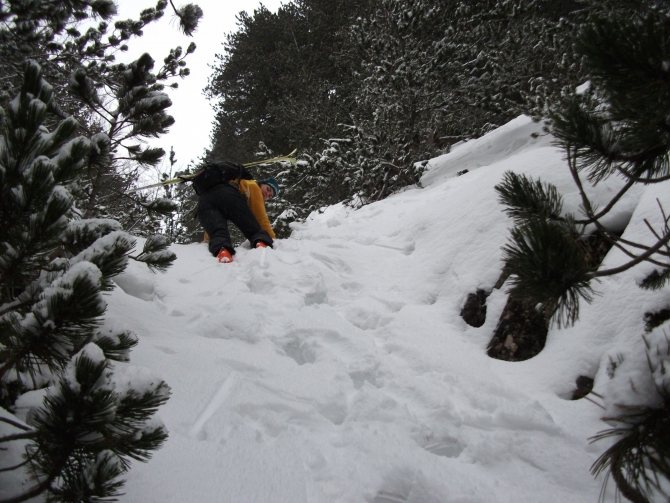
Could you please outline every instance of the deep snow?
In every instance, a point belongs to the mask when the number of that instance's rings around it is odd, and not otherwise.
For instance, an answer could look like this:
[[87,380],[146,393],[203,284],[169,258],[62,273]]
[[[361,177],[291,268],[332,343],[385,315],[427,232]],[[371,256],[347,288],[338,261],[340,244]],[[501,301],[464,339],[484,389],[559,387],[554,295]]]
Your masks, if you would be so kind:
[[[143,264],[131,263],[108,300],[107,326],[135,331],[141,341],[131,355],[131,365],[146,366],[159,374],[172,388],[172,398],[158,412],[170,431],[170,439],[148,464],[135,463],[128,476],[123,502],[304,502],[597,503],[603,479],[590,476],[589,467],[607,447],[607,442],[589,444],[589,438],[609,426],[600,420],[605,412],[588,400],[569,401],[578,375],[596,376],[596,390],[602,393],[612,384],[606,373],[609,358],[620,353],[642,356],[643,312],[667,299],[667,295],[638,290],[634,283],[638,270],[604,279],[595,286],[600,294],[590,306],[582,302],[581,318],[573,328],[551,328],[544,351],[529,361],[513,363],[490,359],[485,352],[507,298],[505,287],[490,294],[486,323],[480,328],[469,327],[458,314],[467,295],[479,288],[490,290],[501,273],[501,250],[512,222],[503,212],[493,188],[507,169],[556,184],[565,196],[565,210],[574,211],[580,203],[561,153],[528,117],[520,117],[484,137],[455,147],[451,153],[432,160],[421,185],[355,211],[337,204],[295,226],[292,236],[266,251],[239,248],[233,264],[218,264],[203,244],[170,247],[179,257],[167,274],[152,274]],[[664,197],[658,186],[628,194],[609,223],[623,225],[633,214],[633,222],[659,218],[656,197]],[[598,185],[593,193],[596,200],[606,201],[622,184],[614,178]],[[650,242],[652,237],[642,224],[628,228],[629,235]],[[621,253],[609,253],[606,268],[625,261]],[[614,500],[611,482],[604,500]]]

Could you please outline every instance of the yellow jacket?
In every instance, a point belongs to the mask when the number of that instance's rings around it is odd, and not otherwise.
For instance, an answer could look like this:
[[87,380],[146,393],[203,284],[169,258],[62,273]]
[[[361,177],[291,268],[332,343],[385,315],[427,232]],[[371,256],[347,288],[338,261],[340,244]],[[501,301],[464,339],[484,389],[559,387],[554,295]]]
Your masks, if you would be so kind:
[[276,236],[273,230],[266,212],[263,196],[260,188],[254,180],[243,180],[245,179],[239,181],[239,187],[240,193],[246,197],[250,208],[253,214],[263,230],[267,231],[270,236],[275,240]]
[[[276,238],[265,209],[265,206],[261,190],[257,183],[253,180],[243,180],[234,180],[232,181],[238,183],[240,193],[246,197],[249,206],[254,216],[262,228],[274,239]],[[209,243],[209,236],[205,231],[204,236],[204,241]]]

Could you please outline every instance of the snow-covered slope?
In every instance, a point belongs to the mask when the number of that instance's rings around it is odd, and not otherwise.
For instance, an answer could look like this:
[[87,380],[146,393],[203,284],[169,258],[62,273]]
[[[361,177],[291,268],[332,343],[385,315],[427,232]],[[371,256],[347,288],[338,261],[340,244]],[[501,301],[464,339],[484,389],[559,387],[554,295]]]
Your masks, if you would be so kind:
[[[491,360],[485,350],[506,301],[505,287],[489,296],[487,322],[480,328],[469,327],[458,315],[467,295],[478,288],[491,289],[501,272],[500,255],[511,225],[497,201],[493,187],[509,169],[551,182],[566,194],[566,210],[579,204],[561,154],[537,125],[522,117],[480,139],[458,146],[452,153],[433,160],[422,185],[356,211],[336,205],[296,226],[290,239],[277,241],[274,251],[239,249],[233,264],[219,265],[202,244],[172,247],[179,259],[165,275],[153,275],[140,264],[131,264],[109,299],[109,323],[137,332],[141,342],[131,355],[132,364],[151,367],[172,386],[172,398],[159,412],[170,431],[170,439],[148,464],[135,464],[128,477],[124,502],[309,502],[596,503],[603,479],[593,480],[588,469],[607,445],[589,443],[588,438],[607,426],[599,420],[602,410],[588,400],[568,401],[578,375],[596,375],[596,388],[608,384],[604,369],[608,355],[640,345],[643,307],[652,295],[634,290],[631,273],[604,280],[597,288],[603,295],[583,308],[580,322],[573,329],[551,329],[545,350],[537,357],[520,364]],[[637,192],[629,197],[615,218],[628,219],[640,197],[649,208],[654,198]],[[609,196],[620,183],[614,180],[598,185],[596,198]],[[623,260],[611,253],[608,264]]]

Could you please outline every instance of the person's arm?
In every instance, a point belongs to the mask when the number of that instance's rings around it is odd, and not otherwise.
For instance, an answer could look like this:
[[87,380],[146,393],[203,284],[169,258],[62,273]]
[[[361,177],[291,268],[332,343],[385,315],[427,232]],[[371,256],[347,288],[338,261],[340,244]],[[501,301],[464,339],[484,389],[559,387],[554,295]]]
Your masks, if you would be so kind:
[[277,238],[273,230],[266,212],[264,201],[260,187],[255,183],[248,183],[249,197],[249,206],[252,212],[262,229],[264,229],[273,239]]

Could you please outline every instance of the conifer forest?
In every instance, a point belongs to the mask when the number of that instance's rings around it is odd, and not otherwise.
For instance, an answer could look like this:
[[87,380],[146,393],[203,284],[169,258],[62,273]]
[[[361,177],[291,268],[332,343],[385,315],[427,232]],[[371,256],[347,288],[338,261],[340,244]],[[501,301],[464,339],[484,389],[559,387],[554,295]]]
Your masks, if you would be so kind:
[[[188,183],[166,185],[154,192],[133,191],[145,183],[147,171],[169,166],[160,179],[194,174],[203,163],[273,158],[297,149],[296,163],[277,162],[248,168],[257,179],[273,176],[280,182],[281,194],[265,204],[278,238],[287,239],[308,217],[340,203],[354,212],[414,187],[420,189],[433,160],[522,116],[530,117],[563,153],[570,185],[558,184],[506,170],[489,202],[510,218],[509,235],[501,251],[501,274],[494,287],[472,290],[458,310],[469,327],[483,325],[487,299],[505,284],[510,294],[486,352],[492,360],[527,361],[543,351],[550,328],[576,326],[582,310],[598,296],[600,280],[642,268],[628,295],[658,291],[660,301],[644,315],[645,369],[654,385],[639,401],[608,406],[608,426],[593,436],[604,443],[590,472],[613,480],[618,497],[636,503],[668,501],[670,488],[670,397],[667,284],[670,279],[670,209],[658,201],[659,221],[643,221],[654,242],[629,237],[619,217],[621,202],[640,188],[670,183],[670,0],[290,0],[273,12],[264,7],[237,15],[237,31],[219,34],[221,46],[204,91],[215,112],[209,147],[198,161],[178,170],[175,152],[148,145],[145,140],[164,138],[173,122],[170,96],[189,75],[189,56],[197,50],[196,42],[120,63],[129,47],[143,48],[143,29],[167,15],[177,20],[171,28],[193,37],[204,12],[197,5],[161,0],[132,19],[119,19],[114,0],[0,0],[0,480],[22,480],[0,495],[0,503],[30,501],[75,502],[123,501],[125,479],[135,462],[146,462],[169,441],[167,428],[155,417],[171,396],[171,385],[151,370],[126,366],[143,334],[127,330],[109,317],[107,299],[130,264],[160,275],[175,265],[173,246],[201,242],[203,233],[194,214],[198,199]],[[607,201],[595,200],[591,189],[612,178],[623,180]],[[588,377],[575,392],[602,403]],[[600,266],[610,249],[626,256],[618,266]],[[28,403],[32,408],[22,420],[16,412]],[[612,376],[626,356],[610,365]]]

